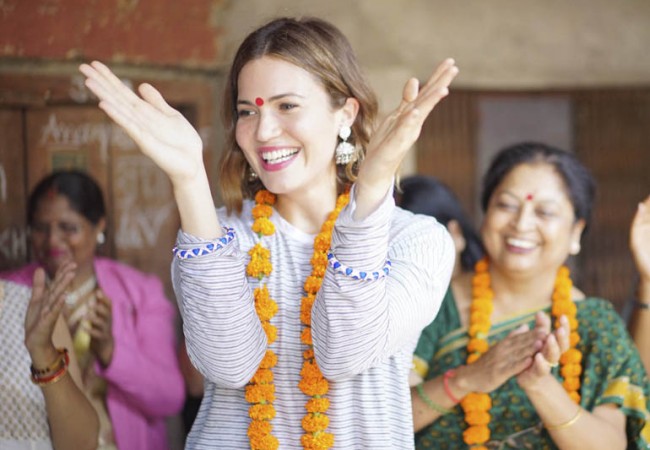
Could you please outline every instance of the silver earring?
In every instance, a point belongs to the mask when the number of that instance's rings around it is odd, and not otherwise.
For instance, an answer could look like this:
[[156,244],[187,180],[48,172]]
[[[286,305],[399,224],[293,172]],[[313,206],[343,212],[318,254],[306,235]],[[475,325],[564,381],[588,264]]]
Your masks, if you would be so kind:
[[104,244],[106,240],[105,235],[103,232],[101,232],[97,234],[97,236],[96,240],[98,245],[102,245]]
[[337,146],[335,152],[335,158],[336,164],[340,165],[344,165],[349,163],[353,158],[355,151],[355,146],[347,142],[347,140],[351,134],[351,128],[348,126],[342,126],[339,132],[339,137],[341,141]]
[[248,178],[250,182],[252,182],[258,179],[258,174],[254,171],[252,167],[249,166],[248,174]]

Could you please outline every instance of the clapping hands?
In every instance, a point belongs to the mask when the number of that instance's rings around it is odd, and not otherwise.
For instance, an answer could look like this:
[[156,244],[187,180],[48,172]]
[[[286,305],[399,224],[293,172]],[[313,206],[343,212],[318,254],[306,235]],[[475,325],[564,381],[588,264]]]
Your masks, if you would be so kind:
[[563,316],[560,320],[560,327],[551,333],[551,320],[547,314],[540,312],[535,316],[535,325],[532,329],[526,324],[520,326],[499,342],[495,344],[473,364],[460,367],[457,371],[457,376],[463,378],[466,390],[489,393],[493,391],[515,376],[523,389],[534,386],[539,379],[549,374],[552,368],[558,364],[561,354],[569,348],[569,321]]
[[569,321],[566,316],[561,316],[559,321],[560,325],[555,331],[551,332],[551,321],[548,315],[539,312],[536,317],[536,327],[546,335],[541,348],[538,352],[533,355],[533,359],[530,365],[517,376],[517,380],[520,386],[525,390],[529,388],[534,388],[539,380],[550,374],[552,368],[558,365],[562,354],[569,349],[569,344],[570,328]]
[[104,64],[95,61],[90,64],[82,64],[79,69],[87,78],[85,84],[100,100],[99,105],[137,144],[143,153],[150,157],[170,178],[173,183],[177,180],[193,179],[203,168],[202,156],[203,144],[197,132],[187,120],[176,110],[169,106],[160,93],[152,86],[146,83],[139,86],[138,90],[141,97],[132,91]]

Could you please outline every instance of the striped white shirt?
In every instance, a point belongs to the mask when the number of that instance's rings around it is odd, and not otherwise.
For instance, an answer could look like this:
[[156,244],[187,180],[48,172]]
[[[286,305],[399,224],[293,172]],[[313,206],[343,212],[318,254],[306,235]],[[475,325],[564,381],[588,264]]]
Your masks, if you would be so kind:
[[[414,215],[396,207],[388,194],[378,209],[361,221],[353,221],[354,197],[339,216],[332,237],[332,250],[341,263],[354,269],[372,271],[381,270],[387,258],[393,263],[390,275],[377,281],[355,280],[328,269],[312,311],[312,332],[317,363],[330,383],[329,432],[334,433],[336,449],[411,449],[414,445],[408,374],[412,364],[412,354],[421,330],[435,318],[449,281],[454,261],[453,244],[445,228],[429,217]],[[186,445],[186,449],[250,449],[247,434],[249,405],[244,398],[244,387],[256,371],[266,349],[266,338],[255,311],[252,291],[259,282],[246,276],[247,252],[259,239],[251,230],[253,201],[245,201],[241,216],[227,216],[223,208],[218,211],[221,224],[235,229],[236,239],[217,252],[197,258],[173,261],[172,268],[174,286],[183,318],[188,353],[193,363],[206,379],[204,400]],[[271,218],[276,227],[274,235],[263,238],[265,247],[270,248],[273,271],[267,282],[271,296],[280,307],[271,322],[278,328],[278,338],[270,347],[279,357],[273,370],[276,395],[273,434],[280,440],[280,449],[300,449],[301,423],[307,398],[298,388],[305,346],[300,343],[300,305],[304,281],[311,271],[310,259],[313,252],[313,236],[298,230],[274,212]],[[192,248],[203,241],[179,231],[178,244],[181,249]]]

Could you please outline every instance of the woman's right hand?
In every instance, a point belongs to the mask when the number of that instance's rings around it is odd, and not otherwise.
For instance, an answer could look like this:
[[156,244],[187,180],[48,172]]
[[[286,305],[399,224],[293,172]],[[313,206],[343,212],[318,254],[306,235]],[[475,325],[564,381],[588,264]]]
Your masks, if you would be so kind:
[[203,146],[200,136],[188,121],[179,112],[168,105],[160,93],[152,85],[144,83],[138,87],[141,98],[133,92],[102,63],[95,61],[90,64],[82,64],[79,69],[87,78],[85,84],[100,100],[99,105],[137,144],[145,155],[149,156],[170,178],[173,183],[193,179],[200,171],[204,171],[202,156]]
[[30,354],[33,364],[37,366],[47,366],[57,356],[53,341],[53,336],[56,322],[65,303],[65,290],[75,275],[76,264],[70,261],[65,263],[58,269],[52,282],[47,287],[45,281],[45,272],[40,268],[36,270],[33,279],[32,292],[25,319],[25,344]]
[[641,277],[642,282],[650,283],[650,195],[641,203],[640,203],[632,223],[630,234],[630,246],[635,262],[638,271]]
[[541,350],[549,332],[542,326],[537,326],[532,330],[525,324],[514,330],[502,340],[495,344],[474,363],[458,367],[452,381],[458,387],[457,391],[462,393],[477,392],[490,393],[512,378],[526,369],[532,364],[534,355]]

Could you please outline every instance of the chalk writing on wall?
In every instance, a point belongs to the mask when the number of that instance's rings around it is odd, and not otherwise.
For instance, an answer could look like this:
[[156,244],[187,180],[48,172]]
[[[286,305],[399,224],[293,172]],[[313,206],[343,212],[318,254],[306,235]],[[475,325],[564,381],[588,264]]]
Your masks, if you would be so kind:
[[25,228],[13,226],[0,231],[0,254],[2,258],[11,261],[24,261],[27,255],[27,232]]
[[121,150],[134,150],[136,147],[134,142],[117,126],[111,123],[99,123],[95,122],[81,123],[70,123],[60,119],[55,113],[50,113],[48,120],[41,130],[39,144],[48,147],[53,150],[59,148],[68,150],[71,148],[81,148],[91,145],[98,145],[101,159],[105,164],[108,160],[109,145]]
[[121,155],[117,160],[114,172],[115,176],[116,202],[116,242],[118,247],[122,249],[140,249],[155,246],[161,230],[175,209],[175,205],[171,198],[171,186],[165,174],[159,169],[146,156],[139,154]]

